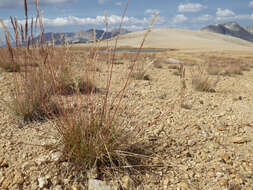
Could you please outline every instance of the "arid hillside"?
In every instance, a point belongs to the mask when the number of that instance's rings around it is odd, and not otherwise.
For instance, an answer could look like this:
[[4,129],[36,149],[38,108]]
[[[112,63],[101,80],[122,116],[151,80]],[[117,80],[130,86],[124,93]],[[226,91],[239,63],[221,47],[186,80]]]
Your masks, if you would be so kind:
[[[210,32],[204,31],[198,31],[179,29],[154,29],[149,35],[144,45],[144,48],[166,48],[173,49],[196,50],[200,51],[205,50],[239,50],[243,49],[247,50],[248,49],[253,48],[253,44],[235,37],[227,36]],[[140,32],[135,32],[127,34],[120,36],[120,41],[119,39],[118,47],[134,47],[134,48],[138,47],[146,31],[138,31]],[[76,46],[88,46],[83,44],[79,44]],[[114,41],[115,40],[111,40],[110,44],[113,45]]]

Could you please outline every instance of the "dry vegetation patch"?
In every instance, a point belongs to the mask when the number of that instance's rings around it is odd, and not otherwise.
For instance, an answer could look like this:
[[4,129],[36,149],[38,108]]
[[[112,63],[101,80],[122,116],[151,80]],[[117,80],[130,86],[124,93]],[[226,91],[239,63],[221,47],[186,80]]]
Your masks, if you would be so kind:
[[206,72],[205,65],[200,65],[194,69],[193,68],[191,73],[192,79],[192,85],[196,90],[206,92],[215,92],[215,88],[217,84],[219,81],[219,75],[215,80],[211,78],[210,78]]

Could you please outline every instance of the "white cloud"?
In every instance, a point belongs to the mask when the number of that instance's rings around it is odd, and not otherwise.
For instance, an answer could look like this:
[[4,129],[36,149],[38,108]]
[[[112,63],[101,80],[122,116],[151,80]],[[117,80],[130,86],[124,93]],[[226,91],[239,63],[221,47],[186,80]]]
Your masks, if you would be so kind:
[[147,14],[149,14],[153,15],[157,13],[158,12],[160,12],[156,9],[148,9],[144,12]]
[[243,14],[239,15],[236,15],[235,18],[239,20],[253,20],[253,14]]
[[238,14],[240,15],[235,15],[227,17],[216,17],[216,20],[221,21],[228,21],[243,20],[248,20],[253,21],[253,14]]
[[[44,4],[55,4],[66,3],[70,3],[75,1],[73,0],[42,0],[44,1],[40,0],[39,1],[39,3]],[[36,1],[34,0],[29,0],[27,1],[33,3]]]
[[213,16],[212,16],[208,14],[203,14],[205,15],[202,15],[198,17],[193,19],[193,21],[198,22],[205,22],[209,21],[213,19]]
[[227,21],[244,20],[251,20],[252,22],[253,18],[253,14],[237,14],[234,12],[228,9],[221,10],[223,9],[219,8],[218,8],[216,12],[216,20],[221,21]]
[[155,22],[155,25],[161,25],[167,22],[169,20],[165,17],[161,16],[159,16],[159,12],[161,12],[157,9],[146,9],[145,12],[145,14],[149,15],[149,18],[148,18],[151,24],[153,18],[155,17],[156,13],[158,13],[158,15]]
[[[6,9],[4,8],[10,9],[23,6],[24,3],[23,0],[0,0],[0,9]],[[39,4],[42,5],[49,5],[65,3],[72,3],[76,1],[77,0],[39,0]],[[28,4],[34,4],[36,0],[27,0]]]
[[223,9],[219,8],[218,8],[216,12],[216,16],[218,17],[222,17],[220,18],[224,17],[228,17],[235,16],[235,13],[232,11],[228,9],[221,10]]
[[116,2],[115,5],[120,6],[122,6],[122,2]]
[[[78,26],[86,26],[93,25],[99,27],[101,27],[105,25],[104,20],[105,20],[105,16],[90,17],[84,17],[82,18],[73,16],[70,16],[66,17],[49,18],[43,17],[43,22],[45,27],[59,27]],[[124,17],[124,22],[123,24],[130,27],[135,25],[140,27],[144,27],[150,23],[149,19],[145,18],[145,17],[141,19],[133,17]],[[111,27],[119,25],[122,17],[117,15],[109,15],[111,16],[107,16],[107,18],[108,22]],[[7,26],[11,26],[9,20],[4,21]],[[19,20],[20,25],[21,24],[25,24],[25,20]],[[28,21],[31,22],[31,20]]]
[[98,3],[101,4],[101,5],[106,3],[107,2],[108,2],[112,0],[98,0]]
[[[70,16],[66,17],[61,17],[51,18],[43,17],[43,22],[47,32],[48,29],[54,29],[61,30],[65,28],[66,27],[73,28],[71,27],[86,28],[93,28],[91,27],[100,28],[104,28],[105,26],[105,16],[87,17],[81,17]],[[141,30],[147,28],[148,28],[152,21],[153,17],[153,16],[144,17],[140,18],[134,17],[129,17],[125,16],[124,19],[123,24],[123,28],[125,28],[131,31]],[[107,18],[109,24],[109,28],[117,28],[119,25],[121,21],[122,16],[116,15],[108,15]],[[167,18],[158,16],[155,25],[160,27],[163,26],[168,23],[168,19]],[[8,19],[4,21],[9,28],[11,25]],[[24,25],[25,24],[25,20],[18,20],[19,23]],[[31,22],[31,20],[28,21]]]
[[250,1],[249,3],[249,7],[253,7],[253,1]]
[[198,12],[208,7],[202,5],[198,3],[188,3],[186,4],[180,4],[178,7],[178,11],[181,12]]
[[[158,16],[155,22],[155,25],[160,25],[166,23],[168,20],[166,17]],[[150,21],[150,23],[151,23],[151,22]]]
[[182,14],[179,14],[175,16],[172,20],[173,23],[175,24],[182,23],[188,20],[188,18]]

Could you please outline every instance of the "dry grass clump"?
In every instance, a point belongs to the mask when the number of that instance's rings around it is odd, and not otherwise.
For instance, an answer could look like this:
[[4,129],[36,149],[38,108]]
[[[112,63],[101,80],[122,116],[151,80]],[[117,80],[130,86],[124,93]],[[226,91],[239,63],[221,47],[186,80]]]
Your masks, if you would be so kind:
[[151,80],[150,76],[147,74],[147,70],[150,68],[151,64],[153,64],[152,62],[145,65],[145,61],[140,61],[136,63],[136,65],[131,64],[130,69],[131,70],[132,70],[131,74],[131,78],[135,79],[136,80]]
[[178,70],[179,68],[179,66],[175,65],[170,65],[169,64],[168,69],[174,69]]
[[195,77],[193,78],[192,79],[192,84],[197,91],[210,92],[215,92],[214,86],[215,87],[214,83],[209,79],[211,78],[205,77]]
[[39,70],[33,73],[26,76],[21,76],[26,78],[20,78],[16,81],[14,90],[12,94],[12,101],[10,107],[14,112],[18,116],[22,118],[26,122],[37,120],[43,120],[50,117],[54,113],[59,113],[59,108],[55,102],[51,101],[50,97],[51,97],[53,93],[53,89],[51,85],[49,85],[50,82],[47,75],[45,75]]
[[229,75],[227,76],[236,75],[242,75],[243,73],[243,66],[242,68],[241,64],[237,64],[233,63],[235,64],[228,64],[227,67],[226,67],[224,72],[223,75]]
[[162,61],[158,59],[153,62],[153,66],[156,68],[160,68],[158,69],[163,68],[162,63]]
[[[115,49],[109,54],[107,54],[108,66],[108,70],[109,70],[106,82],[106,95],[95,95],[96,89],[90,82],[95,78],[93,73],[88,70],[84,71],[84,80],[78,83],[79,88],[89,92],[84,95],[78,94],[78,96],[73,98],[71,104],[76,103],[76,107],[74,112],[70,112],[66,110],[63,111],[63,117],[57,118],[57,128],[61,137],[60,141],[63,146],[64,144],[64,152],[67,157],[79,166],[88,169],[95,167],[104,168],[115,166],[129,165],[134,164],[128,158],[134,156],[130,156],[132,152],[136,153],[137,148],[134,148],[140,140],[141,132],[143,132],[143,126],[130,125],[129,119],[122,117],[124,110],[130,110],[126,108],[122,109],[122,101],[131,77],[132,77],[136,70],[145,78],[140,69],[142,66],[137,64],[136,61],[140,53],[140,51],[147,36],[151,29],[151,28],[144,37],[143,42],[134,60],[132,61],[130,69],[125,82],[120,91],[113,95],[111,87],[113,71],[115,64],[115,57],[118,38],[117,36],[115,40]],[[89,60],[89,64],[94,64],[97,56],[93,56],[93,60]],[[122,23],[126,10],[125,8],[124,14],[122,18]],[[126,105],[130,104],[129,100]],[[130,111],[133,115],[134,111]]]
[[[24,1],[25,7],[26,22],[24,27],[15,19],[11,18],[12,27],[15,35],[15,41],[16,47],[13,47],[11,43],[10,44],[11,35],[6,26],[1,22],[5,32],[6,41],[8,46],[8,51],[6,56],[11,58],[11,65],[19,65],[23,67],[23,72],[17,73],[14,75],[13,82],[12,101],[9,105],[12,111],[26,122],[37,120],[42,120],[53,116],[59,114],[61,109],[58,102],[52,101],[51,97],[60,92],[69,88],[71,74],[69,69],[70,57],[67,47],[57,48],[53,45],[50,46],[44,42],[44,29],[41,16],[39,18],[39,12],[37,8],[37,19],[31,19],[31,24],[28,24],[28,13],[26,1]],[[40,25],[41,39],[37,42],[34,41],[34,32],[36,29],[38,23]],[[23,32],[18,32],[21,27]],[[37,5],[38,7],[38,0]]]
[[168,69],[173,70],[174,70],[172,74],[176,76],[181,76],[181,67],[182,64],[179,65],[181,66],[176,65],[170,65],[169,64]]
[[[54,63],[55,59],[55,54],[62,54],[62,52],[55,51],[53,56],[46,54],[45,58],[43,53],[39,56],[42,61],[37,63],[39,63],[37,67],[26,67],[24,72],[18,74],[14,76],[14,89],[12,95],[12,102],[9,107],[13,110],[16,115],[20,116],[25,122],[37,120],[42,120],[47,118],[51,118],[53,114],[55,115],[60,113],[60,103],[52,101],[52,97],[56,94],[62,94],[66,95],[72,93],[73,89],[71,75],[70,71],[66,69],[67,62],[63,61],[61,65]],[[30,61],[33,59],[28,57],[27,56],[26,61]],[[52,49],[48,48],[46,51],[51,51]],[[31,51],[37,51],[35,48]],[[21,59],[21,57],[18,58]]]
[[21,66],[19,64],[15,63],[12,61],[7,48],[0,48],[0,68],[1,68],[6,71],[9,72],[19,72],[21,70]]
[[[92,92],[99,92],[99,90],[96,86],[94,82],[86,77],[84,76],[75,76],[74,72],[71,66],[72,65],[67,65],[66,63],[61,66],[61,70],[58,71],[61,71],[57,73],[56,76],[53,81],[56,93],[62,95],[72,95],[76,93],[87,94],[91,93]],[[87,72],[92,72],[95,70],[91,70],[87,68]]]
[[[19,65],[15,60],[14,62],[14,58],[12,54],[9,54],[9,49],[7,48],[0,48],[0,68],[1,68],[6,71],[9,72],[19,72],[21,69],[20,63]],[[11,44],[10,40],[7,35],[6,40],[7,44]],[[4,22],[0,20],[0,25],[4,24],[2,23]],[[7,29],[7,28],[3,28],[6,29]],[[3,26],[5,27],[5,25]]]
[[219,81],[219,75],[216,80],[210,78],[206,72],[206,69],[204,65],[198,65],[196,69],[191,70],[192,80],[192,86],[193,86],[195,90],[205,92],[215,92],[215,88],[217,84]]
[[121,52],[123,53],[119,53],[119,58],[121,58],[123,60],[130,61],[132,59],[132,55],[134,54],[127,52]]
[[136,139],[134,139],[135,134],[126,130],[126,126],[122,126],[122,123],[117,123],[116,120],[111,120],[108,115],[103,113],[103,108],[96,107],[95,109],[87,110],[79,110],[73,114],[68,114],[68,115],[57,120],[57,128],[59,129],[59,133],[62,135],[61,142],[64,146],[64,150],[68,157],[75,163],[79,166],[89,169],[95,167],[114,165],[127,165],[124,161],[124,157],[119,153],[122,151],[131,151],[132,142],[136,142]]
[[242,75],[243,73],[243,71],[249,71],[249,67],[247,64],[243,64],[242,61],[243,60],[231,58],[216,57],[214,56],[208,58],[208,62],[212,62],[208,64],[207,70],[208,74],[213,75],[222,75],[227,76],[238,75]]
[[143,72],[133,72],[131,75],[132,78],[136,80],[151,80],[150,76],[148,74],[147,75],[145,71],[141,71]]
[[174,71],[172,74],[176,76],[180,76],[181,75],[179,71],[177,70],[178,71]]
[[78,78],[76,84],[77,82],[76,86],[77,84],[77,89],[81,94],[85,94],[96,93],[100,91],[92,81],[88,79],[80,78]]
[[222,70],[221,66],[220,66],[217,64],[211,64],[209,63],[207,67],[207,73],[210,75],[219,75],[220,74]]
[[250,65],[245,63],[241,65],[243,71],[250,71],[251,69],[250,70]]

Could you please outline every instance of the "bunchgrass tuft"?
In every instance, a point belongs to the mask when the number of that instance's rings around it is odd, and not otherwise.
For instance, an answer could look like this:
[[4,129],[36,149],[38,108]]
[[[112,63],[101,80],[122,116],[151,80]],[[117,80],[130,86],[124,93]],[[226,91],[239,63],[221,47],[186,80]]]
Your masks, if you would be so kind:
[[233,63],[229,64],[228,64],[225,69],[223,73],[223,75],[231,76],[234,75],[242,75],[243,73],[243,69],[242,65],[238,63],[239,64]]
[[198,65],[197,68],[196,68],[191,71],[192,79],[192,85],[195,90],[205,92],[214,92],[216,91],[215,88],[217,84],[219,81],[219,75],[216,80],[210,78],[206,72],[206,66],[204,65]]
[[9,72],[20,72],[21,70],[21,69],[20,65],[16,64],[13,64],[7,60],[8,61],[2,60],[0,62],[0,68],[1,68],[6,71]]
[[153,64],[154,67],[159,69],[162,68],[163,68],[162,63],[162,61],[158,59],[154,61]]
[[130,67],[128,67],[132,70],[131,74],[131,78],[135,79],[136,80],[151,80],[151,78],[147,73],[147,71],[153,63],[153,62],[148,63],[144,64],[146,62],[144,61],[140,61],[133,66],[132,63]]
[[25,80],[19,78],[15,85],[20,85],[15,87],[12,96],[12,102],[9,104],[12,111],[13,110],[16,115],[22,118],[25,122],[29,122],[39,120],[43,120],[50,117],[54,113],[59,113],[59,108],[55,102],[51,101],[50,97],[52,96],[53,92],[52,86],[50,85],[50,81],[46,80],[47,76],[43,75],[40,71],[34,71],[34,73],[26,76]]
[[[123,106],[122,101],[131,77],[133,76],[136,70],[139,75],[135,78],[146,79],[145,72],[140,72],[143,67],[136,62],[147,35],[145,35],[142,43],[134,60],[132,60],[126,80],[119,92],[115,92],[112,88],[111,84],[115,63],[115,58],[117,43],[119,36],[115,37],[115,46],[113,51],[109,50],[107,55],[103,54],[103,59],[107,60],[108,73],[105,88],[106,94],[95,94],[98,90],[94,84],[96,72],[86,69],[83,74],[82,77],[77,80],[77,87],[80,92],[69,101],[64,107],[63,116],[56,119],[57,121],[57,129],[60,136],[60,145],[63,145],[63,151],[67,157],[75,163],[79,167],[90,169],[94,167],[100,168],[100,172],[106,168],[118,167],[135,164],[130,160],[136,161],[136,159],[128,159],[133,158],[132,154],[137,152],[138,148],[137,144],[141,141],[140,138],[143,134],[143,126],[135,125],[131,125],[127,115],[124,113],[127,109],[132,114],[134,114],[134,108],[128,109]],[[86,68],[92,67],[96,63],[98,52],[94,51],[99,49],[99,41],[97,41],[91,51],[92,51],[91,56],[86,59]],[[126,10],[125,9],[119,29],[120,30]],[[74,111],[70,108],[74,103],[75,105]],[[126,106],[131,105],[131,104],[128,100]],[[59,97],[59,101],[61,101],[62,97]],[[151,28],[147,32],[147,34],[150,32]]]
[[99,90],[96,86],[91,80],[87,79],[85,80],[84,78],[80,78],[78,79],[77,80],[77,88],[81,94],[86,94],[95,93],[99,92]]
[[[36,19],[31,19],[31,24],[28,23],[27,2],[24,0],[25,8],[26,21],[22,32],[19,32],[19,28],[23,27],[16,19],[11,18],[12,27],[15,35],[13,38],[3,22],[0,22],[5,31],[5,36],[7,44],[7,52],[4,48],[0,51],[6,51],[6,56],[10,62],[9,65],[13,66],[10,71],[15,71],[20,70],[20,66],[22,66],[22,72],[14,74],[13,83],[14,88],[12,92],[11,101],[9,105],[13,113],[25,121],[28,122],[50,118],[60,113],[60,103],[58,102],[52,101],[52,97],[56,94],[64,91],[65,94],[70,88],[72,74],[69,66],[70,60],[69,50],[66,46],[57,48],[54,46],[52,38],[52,45],[50,45],[44,41],[44,29],[42,19],[38,10]],[[40,40],[35,43],[34,36],[34,32],[39,23],[40,29]],[[15,39],[15,47],[11,44],[10,39]],[[36,1],[36,5],[38,5],[38,1]]]
[[140,72],[140,71],[136,72],[133,72],[131,75],[132,78],[136,80],[151,80],[150,76],[148,74],[147,75],[145,71]]
[[214,85],[212,81],[207,77],[196,77],[192,79],[192,84],[195,89],[195,90],[199,91],[208,92],[215,92]]
[[[119,163],[124,161],[117,150],[126,151],[131,150],[131,142],[137,141],[133,139],[133,134],[131,135],[119,124],[121,123],[110,122],[110,119],[105,117],[101,119],[102,110],[98,110],[94,109],[89,113],[85,110],[80,110],[74,114],[68,115],[58,120],[57,125],[61,135],[62,135],[61,142],[64,146],[64,150],[67,156],[75,163],[79,166],[84,168],[89,169],[95,166],[97,167],[102,166],[108,166],[113,164],[122,165],[127,163]],[[89,118],[87,121],[87,117]]]
[[222,67],[217,64],[208,64],[207,71],[208,74],[211,75],[219,75],[222,71]]
[[180,68],[176,65],[170,65],[169,64],[168,69],[173,69],[178,70]]
[[6,48],[0,48],[0,69],[1,67],[4,71],[11,72],[20,72],[21,68],[21,66],[17,63],[13,61],[12,60],[10,55],[9,54],[9,50]]

